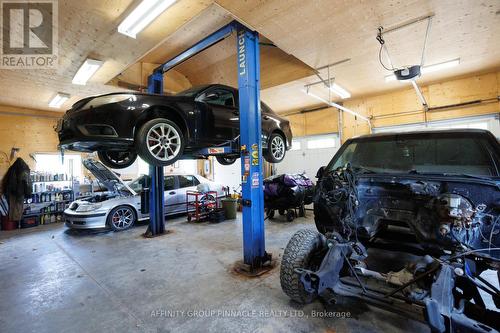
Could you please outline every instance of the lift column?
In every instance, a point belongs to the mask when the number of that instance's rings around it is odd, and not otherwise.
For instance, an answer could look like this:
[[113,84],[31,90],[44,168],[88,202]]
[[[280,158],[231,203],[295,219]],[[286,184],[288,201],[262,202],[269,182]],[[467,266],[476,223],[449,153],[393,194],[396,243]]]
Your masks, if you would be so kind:
[[[149,210],[150,220],[148,229],[145,236],[152,237],[163,234],[165,232],[164,195],[164,171],[163,167],[160,167],[149,165],[149,174],[152,182],[149,185],[150,192],[149,193]],[[156,71],[148,77],[148,93],[159,94],[163,94],[163,72]]]
[[243,232],[244,265],[253,270],[262,266],[266,262],[271,258],[265,251],[264,214],[262,171],[261,115],[260,102],[260,70],[259,47],[259,37],[257,32],[252,31],[237,23],[237,54],[239,98],[240,136],[241,152],[242,184]]

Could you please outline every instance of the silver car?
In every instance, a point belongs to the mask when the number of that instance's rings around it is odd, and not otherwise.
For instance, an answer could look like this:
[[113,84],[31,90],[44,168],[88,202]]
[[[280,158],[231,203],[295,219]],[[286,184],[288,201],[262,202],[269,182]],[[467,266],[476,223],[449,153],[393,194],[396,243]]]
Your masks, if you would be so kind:
[[[148,177],[144,175],[128,183],[123,182],[115,173],[96,160],[89,159],[82,161],[84,165],[107,190],[87,197],[81,198],[71,203],[64,213],[66,224],[69,228],[82,229],[102,228],[109,227],[116,231],[120,231],[128,229],[138,220],[148,219],[150,215],[141,213],[141,203],[140,192]],[[186,201],[186,192],[190,190],[216,191],[219,198],[223,197],[226,193],[226,189],[223,185],[215,183],[199,175],[169,174],[165,176],[165,188],[164,192],[165,202],[165,215],[183,213],[187,212]]]

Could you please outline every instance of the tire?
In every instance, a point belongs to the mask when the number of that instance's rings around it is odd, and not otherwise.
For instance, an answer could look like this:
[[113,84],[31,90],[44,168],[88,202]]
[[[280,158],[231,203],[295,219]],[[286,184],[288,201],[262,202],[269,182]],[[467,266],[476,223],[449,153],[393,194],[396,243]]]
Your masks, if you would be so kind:
[[268,209],[266,212],[266,214],[267,218],[271,219],[274,218],[275,214],[275,211],[272,209]]
[[286,218],[288,222],[292,222],[294,220],[295,216],[295,211],[293,209],[289,209],[291,210],[288,210],[286,214]]
[[284,158],[286,153],[286,143],[285,139],[281,134],[277,133],[272,133],[268,139],[267,148],[264,153],[264,158],[270,163],[277,163],[281,162]]
[[289,241],[286,247],[282,258],[280,270],[280,281],[282,290],[293,300],[301,304],[306,304],[314,301],[315,295],[308,295],[305,291],[299,279],[299,275],[294,270],[298,268],[314,270],[318,269],[324,256],[320,254],[325,250],[326,244],[324,236],[313,230],[307,229],[303,229],[296,232]]
[[216,160],[222,165],[230,165],[234,164],[237,159],[236,157],[230,157],[220,156],[216,156]]
[[150,120],[141,126],[137,133],[135,141],[137,151],[139,156],[148,163],[155,166],[166,166],[175,163],[183,154],[185,146],[185,139],[183,133],[177,124],[170,120],[162,118],[159,118]]
[[[123,231],[128,229],[132,227],[135,223],[137,219],[137,216],[133,208],[129,206],[122,205],[114,208],[108,215],[107,222],[110,227],[115,231]],[[115,220],[120,219],[122,220]]]
[[134,163],[138,155],[134,152],[126,151],[98,151],[97,154],[100,161],[106,166],[113,169],[120,169],[128,167]]

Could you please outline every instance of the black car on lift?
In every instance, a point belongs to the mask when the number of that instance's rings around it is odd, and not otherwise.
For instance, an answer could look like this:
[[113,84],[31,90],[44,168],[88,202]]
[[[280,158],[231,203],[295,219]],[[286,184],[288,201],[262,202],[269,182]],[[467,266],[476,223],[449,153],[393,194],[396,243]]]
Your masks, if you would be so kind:
[[[107,166],[113,168],[124,168],[132,164],[138,155],[144,160],[152,165],[163,166],[172,164],[180,158],[207,158],[199,153],[200,149],[228,145],[235,147],[231,153],[221,154],[215,149],[213,153],[221,164],[230,165],[239,157],[239,107],[238,90],[228,86],[216,84],[195,87],[171,96],[140,93],[114,93],[86,98],[76,102],[58,123],[57,128],[61,149],[89,152],[97,151],[100,159]],[[262,122],[262,142],[264,159],[272,163],[277,163],[283,160],[286,150],[290,149],[292,137],[289,121],[277,115],[265,104],[261,102]]]
[[452,130],[386,134],[375,134],[351,139],[345,142],[327,166],[320,169],[314,199],[314,214],[317,230],[300,230],[291,239],[284,252],[281,268],[281,285],[286,294],[299,303],[307,303],[319,296],[329,303],[339,296],[355,296],[372,303],[427,320],[433,332],[491,332],[500,330],[500,292],[498,285],[500,262],[500,144],[490,132],[482,130]]

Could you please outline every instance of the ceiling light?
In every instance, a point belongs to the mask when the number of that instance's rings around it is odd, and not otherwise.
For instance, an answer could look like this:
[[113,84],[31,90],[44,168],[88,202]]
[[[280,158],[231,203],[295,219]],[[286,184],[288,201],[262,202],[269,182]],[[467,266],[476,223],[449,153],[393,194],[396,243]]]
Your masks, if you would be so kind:
[[102,61],[90,59],[86,59],[73,78],[72,83],[75,84],[81,85],[85,85],[87,82],[102,65],[103,63]]
[[366,117],[341,105],[327,100],[307,90],[308,89],[303,89],[302,91],[308,95],[318,100],[319,100],[328,105],[339,109],[352,115],[356,117],[358,117],[370,123],[370,119]]
[[156,18],[164,11],[173,4],[177,0],[143,0],[122,22],[118,27],[118,32],[128,36],[132,38],[136,38],[136,35],[152,22]]
[[425,66],[422,69],[422,74],[425,74],[449,68],[454,67],[460,64],[460,58],[448,61],[436,64]]
[[49,107],[55,108],[59,108],[69,99],[70,95],[65,93],[60,93],[60,92],[55,95],[55,96],[49,103]]
[[330,85],[330,90],[337,95],[343,99],[350,98],[351,96],[351,95],[347,90],[335,83],[334,83]]
[[[442,70],[454,67],[460,64],[460,59],[458,58],[452,60],[440,63],[430,65],[422,67],[421,72],[423,74],[425,74]],[[398,80],[394,74],[390,74],[390,75],[385,76],[385,82],[389,82]]]

